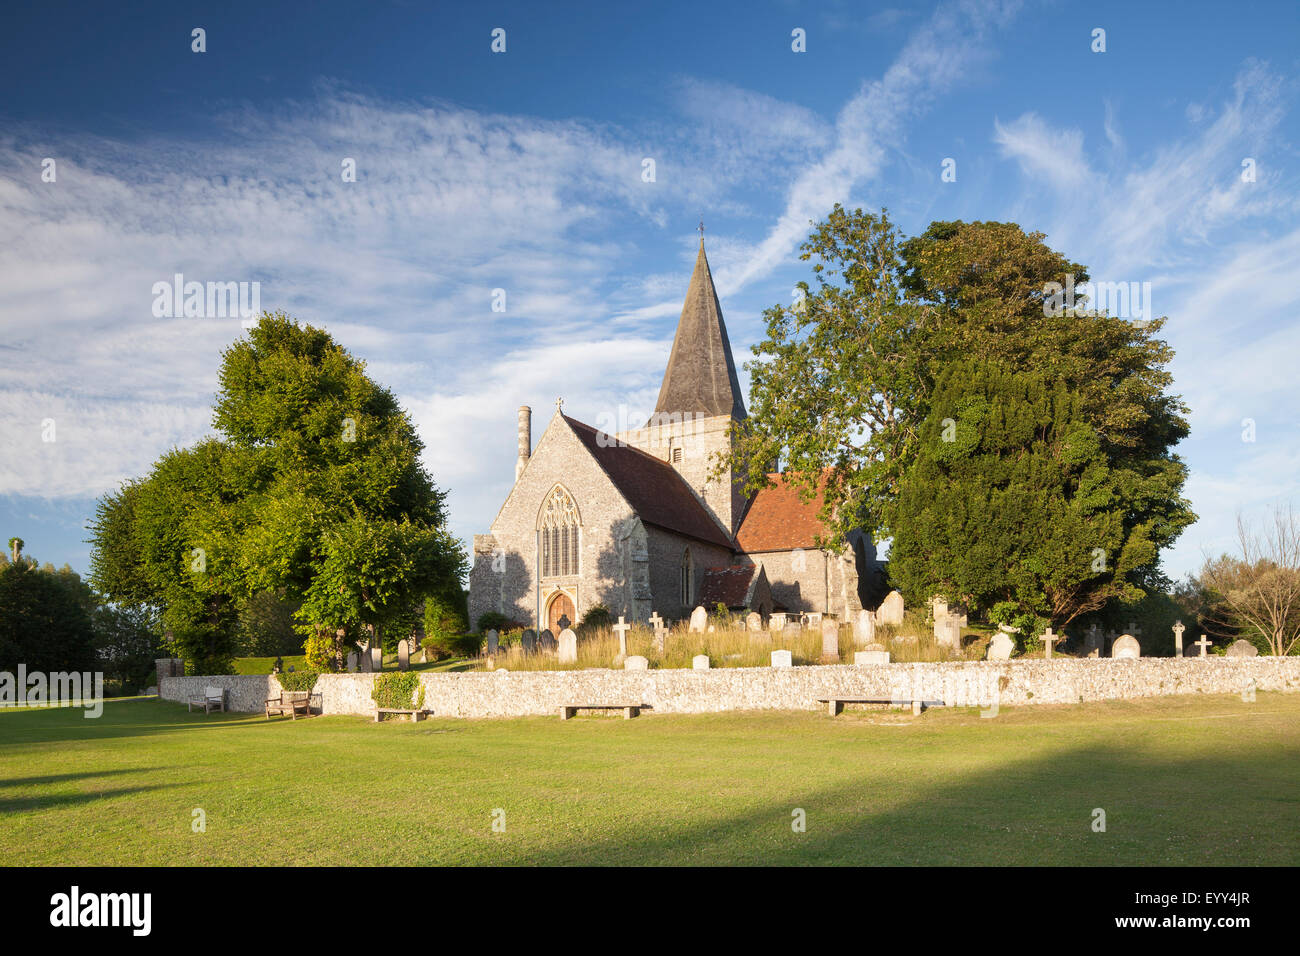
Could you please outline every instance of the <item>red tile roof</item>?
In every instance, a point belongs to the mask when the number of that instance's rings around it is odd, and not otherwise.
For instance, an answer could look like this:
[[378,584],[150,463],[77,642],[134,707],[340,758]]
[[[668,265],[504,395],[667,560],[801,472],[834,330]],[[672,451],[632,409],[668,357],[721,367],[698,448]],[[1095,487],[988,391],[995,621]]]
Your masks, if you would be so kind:
[[772,474],[768,476],[774,483],[758,492],[745,515],[736,536],[738,548],[746,553],[754,553],[815,548],[817,535],[824,534],[824,527],[817,514],[823,506],[824,478],[818,485],[816,492],[809,501],[801,499],[801,484],[780,474]]
[[729,608],[744,607],[751,583],[759,569],[759,565],[739,565],[722,568],[711,568],[705,570],[698,599],[700,604],[708,610],[720,603]]
[[[631,446],[614,444],[602,445],[597,429],[564,415],[565,421],[643,521],[706,542],[716,544],[729,549],[735,546],[674,469],[662,460]],[[613,441],[613,436],[606,436],[605,441]]]

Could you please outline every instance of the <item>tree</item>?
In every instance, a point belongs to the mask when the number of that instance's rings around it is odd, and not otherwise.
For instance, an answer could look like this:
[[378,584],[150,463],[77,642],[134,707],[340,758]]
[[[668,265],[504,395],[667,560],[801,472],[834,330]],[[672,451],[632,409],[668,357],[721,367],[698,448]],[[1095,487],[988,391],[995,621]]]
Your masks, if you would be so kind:
[[220,437],[163,456],[148,478],[104,499],[94,528],[96,582],[116,599],[151,602],[161,606],[174,643],[215,666],[235,650],[239,612],[256,594],[273,593],[297,607],[296,618],[313,665],[341,668],[346,645],[377,628],[413,624],[421,598],[447,580],[461,580],[467,565],[462,546],[445,530],[445,498],[419,462],[422,446],[410,421],[391,394],[368,378],[364,367],[321,330],[299,324],[280,313],[264,315],[248,335],[223,353],[213,424]]
[[[1154,546],[1146,525],[1127,526],[1125,490],[1133,479],[1108,459],[1096,430],[1085,421],[1082,397],[1068,389],[1062,380],[974,361],[951,364],[941,375],[932,396],[930,412],[921,426],[917,457],[903,477],[895,510],[895,533],[890,552],[890,577],[910,601],[921,604],[936,594],[1033,635],[1047,622],[1066,623],[1115,599],[1131,600],[1142,595],[1128,579],[1132,569],[1152,563]],[[1116,556],[1112,562],[1098,562],[1098,554]]]
[[95,662],[90,614],[88,608],[88,590],[78,576],[69,569],[55,571],[52,567],[40,568],[35,561],[21,555],[21,540],[12,539],[12,559],[0,565],[0,669],[14,674],[21,663],[31,672],[77,672],[93,670]]
[[95,651],[106,679],[116,684],[120,693],[135,692],[142,688],[161,652],[160,622],[154,609],[147,606],[122,607],[105,604],[96,608],[92,618]]
[[1291,506],[1274,508],[1269,523],[1257,531],[1240,514],[1236,523],[1240,555],[1223,555],[1205,562],[1198,581],[1208,596],[1208,610],[1202,622],[1209,633],[1226,638],[1237,636],[1262,638],[1270,654],[1282,656],[1292,653],[1300,642],[1300,521]]
[[812,261],[813,283],[800,283],[803,300],[766,310],[767,336],[753,351],[749,418],[737,424],[731,463],[753,492],[764,485],[776,462],[809,493],[827,475],[822,516],[829,530],[827,544],[837,545],[857,526],[879,539],[894,535],[901,481],[920,453],[920,430],[930,413],[935,386],[947,365],[965,360],[1038,371],[1077,396],[1079,418],[1094,431],[1101,454],[1130,482],[1124,490],[1124,539],[1139,531],[1154,544],[1146,563],[1125,570],[1136,586],[1159,579],[1158,556],[1195,517],[1181,493],[1187,468],[1171,449],[1187,432],[1184,405],[1165,391],[1172,379],[1164,367],[1173,353],[1156,335],[1165,320],[1135,321],[1081,308],[1050,314],[1043,301],[1050,283],[1086,282],[1087,270],[1046,246],[1042,236],[1009,223],[933,223],[924,234],[905,240],[887,217],[836,206],[802,246],[802,259]]

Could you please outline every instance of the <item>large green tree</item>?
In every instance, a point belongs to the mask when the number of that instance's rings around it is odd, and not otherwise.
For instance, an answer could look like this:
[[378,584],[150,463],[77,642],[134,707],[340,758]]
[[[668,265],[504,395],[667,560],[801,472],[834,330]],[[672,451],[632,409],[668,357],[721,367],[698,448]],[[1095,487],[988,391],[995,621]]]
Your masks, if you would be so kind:
[[31,672],[80,671],[94,670],[95,660],[91,616],[95,598],[76,573],[66,566],[57,571],[49,564],[42,568],[33,560],[20,554],[22,542],[15,539],[14,560],[0,560],[0,670],[14,673],[21,663]]
[[812,281],[800,283],[797,301],[765,311],[766,338],[753,349],[749,419],[737,425],[732,465],[755,491],[777,463],[810,491],[824,475],[828,544],[838,544],[851,529],[861,527],[880,540],[898,532],[898,500],[903,477],[918,457],[921,427],[930,414],[936,383],[949,364],[969,359],[1040,372],[1077,396],[1080,419],[1094,430],[1103,456],[1135,478],[1123,503],[1125,528],[1141,528],[1154,547],[1146,564],[1128,569],[1128,578],[1138,585],[1158,579],[1158,554],[1195,518],[1181,492],[1187,470],[1172,448],[1188,432],[1181,400],[1168,393],[1170,348],[1157,337],[1165,319],[1139,321],[1080,308],[1058,311],[1043,308],[1048,285],[1088,282],[1087,270],[1047,246],[1041,233],[1026,233],[1014,223],[937,221],[921,235],[906,239],[884,214],[837,207],[802,244],[802,259],[811,262]]
[[[467,566],[463,549],[445,528],[445,499],[419,461],[422,445],[408,417],[389,391],[370,380],[363,365],[320,330],[278,314],[265,314],[248,336],[224,352],[212,424],[221,437],[164,456],[147,480],[106,498],[94,528],[96,582],[111,595],[159,604],[176,641],[184,640],[177,625],[190,621],[189,645],[213,663],[236,646],[239,610],[255,595],[270,592],[298,606],[296,616],[314,664],[339,667],[348,644],[389,624],[403,625],[413,617],[412,606],[450,577],[459,580]],[[198,638],[207,635],[210,653]]]

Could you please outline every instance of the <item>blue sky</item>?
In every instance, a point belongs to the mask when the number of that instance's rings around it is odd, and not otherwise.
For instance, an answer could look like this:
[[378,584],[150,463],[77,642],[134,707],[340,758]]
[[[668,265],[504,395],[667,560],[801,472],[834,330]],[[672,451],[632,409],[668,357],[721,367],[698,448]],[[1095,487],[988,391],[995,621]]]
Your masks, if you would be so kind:
[[[760,313],[808,275],[796,246],[835,201],[888,210],[909,234],[937,219],[1016,220],[1106,281],[1150,283],[1155,315],[1168,315],[1176,390],[1191,405],[1192,436],[1179,448],[1192,469],[1187,491],[1200,518],[1165,559],[1175,577],[1199,566],[1203,553],[1229,549],[1237,512],[1254,519],[1300,492],[1300,425],[1295,367],[1300,356],[1300,162],[1297,111],[1300,16],[1294,3],[942,3],[938,4],[660,3],[650,4],[236,4],[34,5],[8,13],[0,45],[0,536],[19,534],[38,558],[87,569],[86,523],[98,495],[147,470],[161,452],[207,434],[220,352],[243,333],[237,318],[154,318],[152,285],[182,272],[188,281],[260,281],[262,305],[330,329],[411,411],[461,537],[486,530],[513,479],[515,407],[533,405],[537,437],[561,394],[576,418],[648,412],[655,396],[691,268],[700,216],[738,362],[762,335]],[[191,52],[192,28],[206,30],[206,53]],[[506,52],[490,51],[492,29],[506,30]],[[806,53],[790,50],[793,29],[806,31]],[[505,313],[490,309],[495,288],[508,293]],[[1093,29],[1105,29],[1106,52],[1091,51]],[[357,182],[343,183],[339,168],[354,158]],[[941,181],[943,160],[956,160],[956,181]],[[655,182],[642,182],[643,159],[655,160]],[[55,160],[56,181],[42,181],[43,159]]]

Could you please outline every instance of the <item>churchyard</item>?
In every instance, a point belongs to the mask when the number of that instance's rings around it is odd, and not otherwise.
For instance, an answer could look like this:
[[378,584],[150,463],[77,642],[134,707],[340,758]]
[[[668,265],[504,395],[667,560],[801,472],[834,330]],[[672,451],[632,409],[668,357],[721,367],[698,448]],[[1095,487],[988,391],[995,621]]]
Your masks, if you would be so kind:
[[9,865],[773,864],[1292,865],[1300,827],[1292,796],[1300,750],[1300,694],[1261,693],[1248,703],[1239,695],[1194,696],[1063,706],[1003,708],[995,720],[963,707],[924,713],[851,709],[834,720],[821,713],[764,712],[615,719],[432,720],[378,725],[356,715],[267,722],[261,715],[186,713],[185,705],[153,699],[110,700],[101,719],[87,721],[76,708],[0,711],[0,851]]

